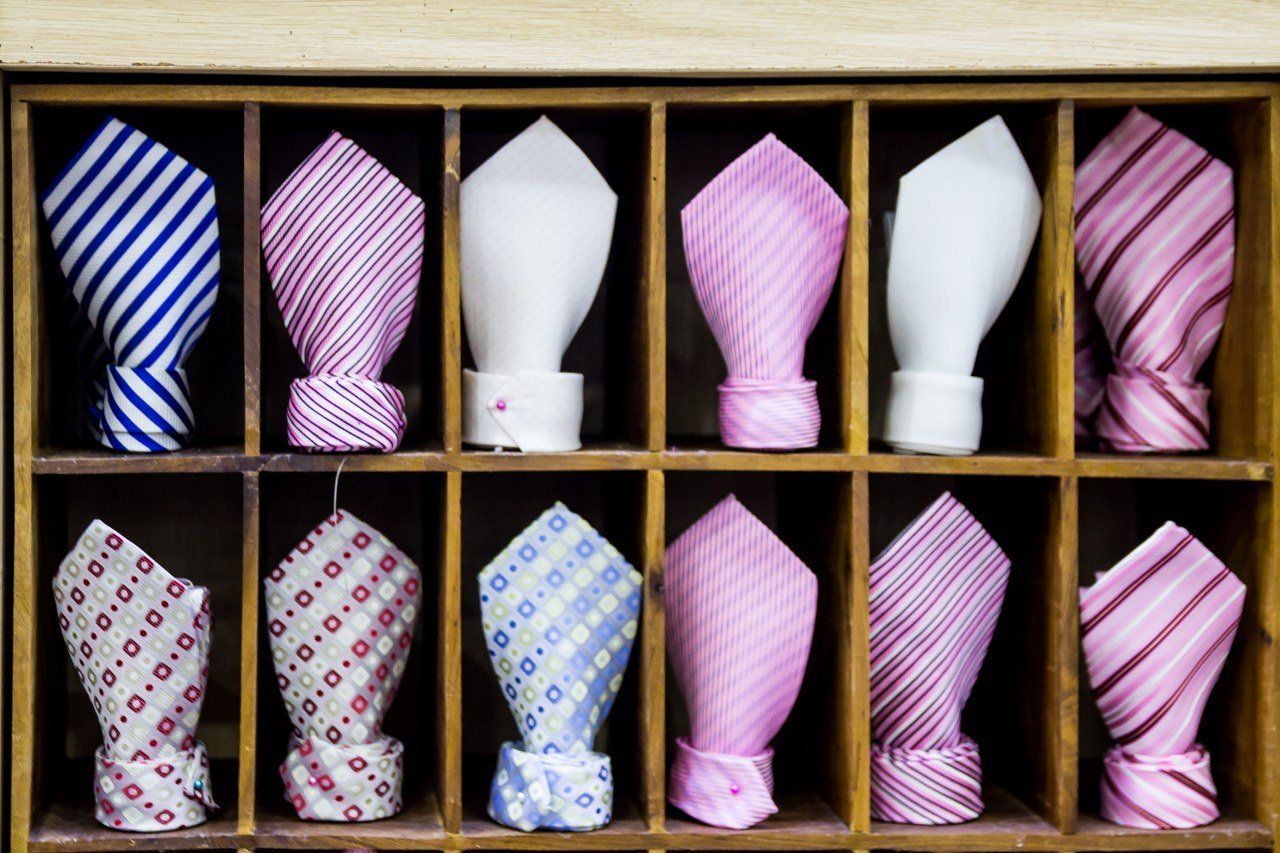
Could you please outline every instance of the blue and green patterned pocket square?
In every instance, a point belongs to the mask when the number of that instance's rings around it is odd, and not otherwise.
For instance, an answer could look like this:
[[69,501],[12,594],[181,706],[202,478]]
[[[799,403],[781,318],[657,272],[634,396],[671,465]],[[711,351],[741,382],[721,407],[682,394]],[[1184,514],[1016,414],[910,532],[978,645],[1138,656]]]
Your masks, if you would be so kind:
[[613,783],[609,756],[591,749],[617,695],[637,631],[642,577],[619,552],[582,518],[558,502],[515,538],[479,575],[482,620],[490,658],[524,741],[503,743],[491,788],[488,813],[497,822],[526,832],[541,828],[563,831],[593,830],[608,824],[612,817]]

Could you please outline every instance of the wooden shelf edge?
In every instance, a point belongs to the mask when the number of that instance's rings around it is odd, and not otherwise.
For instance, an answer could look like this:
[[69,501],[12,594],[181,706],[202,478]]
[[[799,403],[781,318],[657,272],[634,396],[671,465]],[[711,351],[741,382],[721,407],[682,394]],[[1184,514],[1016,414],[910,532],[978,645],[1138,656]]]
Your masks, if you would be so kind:
[[516,108],[559,107],[629,107],[642,110],[655,101],[675,106],[707,104],[819,104],[866,100],[873,106],[965,101],[984,102],[1022,102],[1072,99],[1086,106],[1132,102],[1157,103],[1188,103],[1268,98],[1277,92],[1277,84],[1259,79],[1204,82],[1110,81],[1082,82],[1052,81],[831,83],[812,85],[769,84],[722,86],[711,82],[689,85],[657,86],[598,86],[513,89],[493,88],[404,88],[367,85],[352,87],[290,85],[180,84],[19,83],[10,88],[13,101],[36,104],[97,106],[116,105],[160,105],[234,109],[253,101],[269,106],[319,106],[377,108],[457,109],[483,107]]
[[657,452],[619,445],[564,453],[521,453],[517,451],[480,451],[406,450],[388,454],[319,454],[284,452],[245,453],[237,449],[218,448],[149,455],[114,454],[90,449],[52,452],[34,456],[31,465],[36,476],[67,476],[117,474],[177,474],[334,472],[341,464],[345,472],[463,472],[680,471],[839,472],[863,471],[874,474],[897,474],[1052,477],[1076,476],[1087,479],[1155,479],[1271,481],[1274,476],[1273,464],[1264,460],[1205,457],[1131,457],[1090,454],[1073,460],[1027,454],[979,454],[961,457],[892,454],[884,451],[858,456],[834,450],[781,453],[671,448]]

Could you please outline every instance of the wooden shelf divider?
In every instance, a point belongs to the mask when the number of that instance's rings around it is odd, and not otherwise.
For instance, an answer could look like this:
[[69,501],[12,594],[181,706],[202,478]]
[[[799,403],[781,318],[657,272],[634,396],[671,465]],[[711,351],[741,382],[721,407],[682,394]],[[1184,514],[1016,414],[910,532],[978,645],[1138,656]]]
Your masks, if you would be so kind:
[[870,286],[868,253],[870,145],[869,105],[866,100],[851,101],[846,110],[841,142],[841,194],[850,209],[848,238],[841,269],[838,292],[840,319],[841,431],[845,450],[853,456],[868,453],[869,427],[868,365],[869,351],[868,294]]
[[844,757],[843,772],[835,776],[840,788],[839,796],[832,794],[833,800],[842,811],[841,816],[854,832],[866,832],[870,827],[870,744],[869,587],[871,555],[869,535],[870,499],[869,476],[866,472],[855,472],[849,476],[846,512],[848,517],[847,556],[848,575],[843,588],[838,584],[832,592],[836,608],[846,619],[848,637],[837,646],[841,657],[836,666],[842,686],[847,685],[847,695],[837,717],[837,737],[835,745]]
[[258,740],[259,630],[261,544],[261,526],[262,520],[260,479],[258,473],[247,473],[242,476],[243,498],[243,567],[241,608],[239,749],[238,756],[238,811],[237,832],[244,836],[252,836],[256,828],[255,818]]
[[666,744],[666,694],[664,556],[666,538],[665,525],[665,484],[663,471],[648,471],[645,476],[642,528],[642,565],[644,597],[642,606],[638,653],[640,753],[639,766],[643,816],[651,832],[659,832],[665,829]]
[[244,104],[243,255],[243,303],[244,323],[243,336],[245,380],[244,395],[245,416],[244,431],[245,454],[250,457],[259,454],[261,449],[261,342],[262,332],[261,309],[263,286],[260,266],[261,252],[261,166],[262,146],[260,105],[254,101]]
[[1073,460],[1075,452],[1074,412],[1074,133],[1074,104],[1069,100],[1061,100],[1047,119],[1045,128],[1046,184],[1043,195],[1043,221],[1036,279],[1034,321],[1036,336],[1051,343],[1037,354],[1037,363],[1032,373],[1034,387],[1026,389],[1026,397],[1040,402],[1039,445],[1042,453],[1064,460]]
[[461,170],[461,116],[458,110],[450,108],[444,111],[441,184],[442,203],[441,208],[442,269],[440,298],[442,326],[441,341],[441,369],[442,417],[441,434],[445,452],[458,452],[461,448],[462,323],[460,287],[460,192]]
[[8,838],[13,851],[24,851],[34,815],[34,790],[43,775],[34,755],[39,746],[37,735],[37,577],[39,569],[39,520],[36,513],[37,487],[32,461],[37,447],[40,379],[35,355],[40,311],[35,173],[30,104],[16,99],[11,101],[12,224],[13,398],[14,502],[13,549],[11,709],[9,812],[11,824]]
[[644,426],[643,446],[652,451],[661,451],[666,445],[666,264],[667,260],[666,231],[667,108],[664,102],[650,103],[648,112],[647,169],[644,198],[642,282],[643,294],[637,332],[644,348],[646,371],[642,391],[645,395],[645,405],[642,410],[647,412],[647,420]]
[[[672,86],[421,88],[411,86],[65,82],[28,76],[10,88],[14,493],[10,849],[15,852],[143,849],[336,849],[358,846],[412,850],[714,850],[1123,851],[1280,848],[1280,687],[1273,639],[1280,630],[1280,501],[1273,495],[1280,442],[1280,215],[1280,84],[1267,81],[874,82]],[[98,109],[238,111],[243,131],[243,438],[171,454],[127,455],[66,444],[51,423],[63,389],[50,374],[56,327],[37,200],[43,116]],[[44,597],[52,556],[67,545],[66,493],[91,478],[125,474],[135,481],[189,474],[239,480],[242,498],[237,781],[234,809],[204,829],[144,837],[111,833],[93,822],[91,806],[47,801],[63,747],[40,713],[62,691]],[[517,833],[476,819],[463,785],[464,645],[463,490],[498,472],[617,478],[630,482],[625,524],[633,534],[645,592],[634,664],[635,780],[614,824],[597,833]],[[639,251],[628,273],[640,291],[630,332],[637,370],[623,435],[590,441],[580,452],[523,454],[465,448],[461,438],[463,341],[459,228],[464,119],[474,108],[641,113],[643,159],[637,166]],[[406,112],[431,117],[431,152],[421,185],[439,193],[440,219],[427,227],[440,249],[438,300],[439,373],[423,383],[440,427],[395,454],[313,455],[272,447],[262,393],[267,310],[259,234],[265,152],[262,112],[298,108]],[[776,110],[838,113],[836,188],[851,208],[850,225],[835,298],[839,342],[832,354],[837,426],[822,448],[790,455],[668,444],[668,364],[668,217],[668,187],[684,115],[698,105],[736,116]],[[298,822],[275,790],[257,791],[264,745],[258,693],[264,666],[259,620],[261,568],[279,558],[268,512],[278,481],[334,473],[421,481],[438,502],[438,534],[421,564],[437,580],[423,607],[436,621],[429,687],[434,743],[432,776],[395,820],[353,826]],[[872,148],[880,109],[1001,108],[1007,104],[1038,112],[1033,170],[1042,176],[1044,207],[1030,299],[1016,410],[1028,442],[961,457],[894,455],[871,442],[871,378],[873,265]],[[1204,457],[1129,457],[1076,451],[1074,436],[1074,174],[1084,112],[1131,103],[1185,110],[1229,108],[1228,134],[1243,165],[1237,270],[1242,306],[1230,317],[1214,376],[1219,444]],[[1026,789],[988,791],[989,813],[962,827],[907,827],[870,819],[869,583],[872,495],[881,480],[980,478],[985,490],[1008,478],[1029,482],[1045,503],[1028,514],[1045,533],[1025,566],[1031,616],[1026,644],[1039,664],[1022,691],[1038,698],[1016,740],[1026,744],[1032,768]],[[1090,487],[1165,487],[1157,479],[1241,491],[1254,515],[1231,530],[1248,539],[1252,586],[1231,698],[1245,705],[1220,787],[1231,794],[1234,811],[1210,827],[1182,832],[1143,832],[1107,825],[1081,807],[1081,705],[1092,701],[1080,680],[1078,598],[1086,530],[1080,524]],[[696,478],[830,479],[836,507],[821,626],[834,636],[821,672],[832,681],[812,791],[786,792],[779,816],[738,833],[695,824],[665,802],[669,741],[663,562],[673,493]],[[397,732],[405,739],[431,737],[423,731]],[[437,370],[429,353],[421,370]]]
[[462,729],[462,651],[461,620],[462,478],[459,472],[445,473],[445,491],[441,511],[440,548],[438,571],[437,631],[436,746],[436,793],[445,832],[458,833],[461,825]]

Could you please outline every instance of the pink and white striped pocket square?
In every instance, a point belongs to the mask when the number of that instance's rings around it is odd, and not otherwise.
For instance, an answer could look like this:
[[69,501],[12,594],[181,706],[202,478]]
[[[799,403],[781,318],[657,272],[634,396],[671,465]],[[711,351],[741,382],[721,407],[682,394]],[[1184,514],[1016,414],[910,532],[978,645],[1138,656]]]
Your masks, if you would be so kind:
[[729,377],[719,386],[719,418],[722,440],[730,447],[783,450],[816,446],[821,422],[815,381],[803,377],[805,346],[831,294],[845,243],[849,211],[838,195],[810,165],[771,133],[722,170],[681,212],[684,249],[694,293],[725,359]]
[[814,628],[818,584],[813,572],[763,523],[730,494],[669,545],[666,556],[667,642],[673,673],[688,709],[692,731],[678,738],[667,791],[670,802],[701,822],[730,829],[747,829],[778,811],[773,799],[772,749],[770,744],[790,714],[803,680]]

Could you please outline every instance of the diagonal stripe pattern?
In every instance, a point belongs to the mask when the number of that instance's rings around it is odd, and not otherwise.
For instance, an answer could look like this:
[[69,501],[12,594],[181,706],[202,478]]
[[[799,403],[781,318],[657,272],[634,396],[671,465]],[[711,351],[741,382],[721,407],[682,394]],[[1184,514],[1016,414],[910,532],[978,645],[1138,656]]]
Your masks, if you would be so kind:
[[[220,274],[219,235],[213,182],[205,173],[138,130],[112,117],[107,119],[72,158],[40,198],[60,266],[84,321],[93,328],[96,339],[80,324],[75,334],[89,360],[91,398],[87,406],[91,434],[106,447],[129,452],[155,452],[179,449],[187,444],[195,424],[184,362],[207,325],[216,300]],[[110,351],[110,361],[100,359],[99,345]]]
[[815,382],[803,377],[805,346],[830,296],[844,247],[849,210],[834,190],[797,154],[771,133],[723,169],[681,212],[685,256],[695,296],[726,361],[728,376],[718,389],[721,437],[728,446],[764,449],[809,448],[817,444],[820,419]]
[[1075,436],[1083,443],[1088,443],[1094,435],[1097,412],[1103,399],[1107,376],[1111,371],[1110,350],[1092,306],[1092,302],[1081,282],[1076,280],[1074,297],[1074,344]]
[[291,338],[311,375],[293,381],[287,413],[287,435],[290,445],[309,450],[336,452],[366,450],[395,451],[406,428],[403,392],[380,380],[383,369],[403,339],[413,314],[423,255],[425,211],[423,201],[362,147],[335,131],[301,163],[263,207],[261,224],[263,251],[272,287]]
[[818,584],[813,572],[759,519],[729,494],[671,544],[666,553],[667,645],[672,671],[688,709],[691,733],[679,738],[669,780],[669,801],[699,821],[728,829],[747,829],[778,811],[773,799],[772,741],[791,712],[803,679],[813,634]]
[[982,813],[980,756],[977,744],[960,731],[960,715],[974,684],[994,632],[1009,578],[1010,560],[972,514],[949,493],[944,493],[913,521],[875,560],[870,568],[871,766],[871,815],[880,820],[923,825],[952,824],[974,819]]
[[1103,818],[1121,825],[1150,829],[1190,828],[1213,822],[1219,815],[1208,753],[1195,739],[1209,693],[1221,673],[1242,614],[1246,587],[1218,558],[1186,530],[1169,521],[1131,553],[1080,593],[1081,625],[1086,671],[1100,712],[1115,742],[1105,756],[1101,796]]
[[1208,388],[1195,378],[1221,335],[1233,281],[1235,233],[1232,169],[1186,137],[1135,107],[1083,162],[1076,174],[1075,208],[1077,257],[1087,291],[1114,358],[1113,372],[1107,377],[1097,412],[1096,434],[1103,447],[1126,452],[1173,452],[1209,448]]

